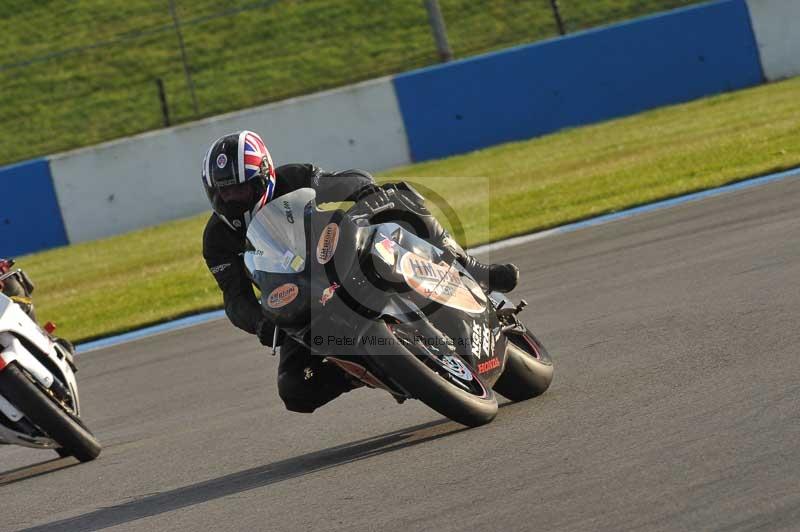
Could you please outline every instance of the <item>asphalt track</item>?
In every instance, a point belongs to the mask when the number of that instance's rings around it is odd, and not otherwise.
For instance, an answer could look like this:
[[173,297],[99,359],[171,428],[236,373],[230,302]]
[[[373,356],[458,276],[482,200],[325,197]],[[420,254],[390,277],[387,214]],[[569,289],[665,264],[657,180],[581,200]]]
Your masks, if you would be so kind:
[[791,179],[536,241],[495,253],[491,260],[514,260],[524,272],[518,293],[531,303],[525,316],[555,357],[556,379],[548,394],[525,403],[504,405],[493,424],[468,431],[413,401],[400,406],[383,393],[359,389],[309,416],[284,412],[274,387],[276,361],[251,339],[222,320],[82,355],[79,377],[86,420],[106,445],[102,456],[94,463],[78,465],[71,459],[53,460],[54,452],[0,448],[0,530],[307,530],[797,530],[800,517],[800,179]]

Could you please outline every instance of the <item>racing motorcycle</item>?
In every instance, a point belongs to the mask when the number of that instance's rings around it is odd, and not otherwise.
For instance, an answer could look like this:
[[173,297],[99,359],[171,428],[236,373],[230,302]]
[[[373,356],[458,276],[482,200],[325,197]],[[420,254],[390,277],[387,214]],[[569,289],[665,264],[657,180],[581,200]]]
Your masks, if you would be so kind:
[[[368,387],[385,390],[400,403],[414,397],[451,420],[473,427],[491,422],[498,410],[496,392],[516,402],[545,393],[553,378],[553,363],[545,347],[517,317],[527,303],[514,304],[500,292],[486,293],[452,255],[418,236],[421,230],[412,213],[390,202],[374,208],[367,203],[357,203],[350,209],[323,210],[317,206],[315,190],[306,187],[277,198],[258,211],[248,227],[244,263],[253,283],[260,289],[262,310],[289,336]],[[417,194],[408,184],[401,183],[396,190]],[[386,217],[391,212],[405,213],[395,221]],[[399,202],[403,194],[393,195]]]
[[[62,457],[73,456],[82,462],[91,461],[101,453],[101,445],[81,420],[78,390],[74,373],[76,369],[72,355],[64,346],[56,342],[25,313],[20,306],[0,292],[0,444],[12,444],[41,449],[53,449]],[[13,275],[21,275],[22,271],[16,270],[0,275],[0,282]]]

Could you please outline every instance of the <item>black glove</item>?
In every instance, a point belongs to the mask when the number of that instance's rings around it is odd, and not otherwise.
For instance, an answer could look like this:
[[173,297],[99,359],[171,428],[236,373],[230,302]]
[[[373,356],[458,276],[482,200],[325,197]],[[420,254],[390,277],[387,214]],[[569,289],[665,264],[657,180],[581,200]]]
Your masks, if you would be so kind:
[[425,198],[409,184],[405,182],[398,183],[386,183],[382,185],[371,184],[361,188],[356,195],[356,200],[364,203],[373,209],[376,209],[387,204],[392,203],[395,210],[409,210],[420,215],[431,215],[425,204]]
[[385,188],[375,184],[370,184],[361,188],[354,196],[355,204],[350,211],[359,214],[363,213],[370,217],[382,212],[395,209],[398,205],[396,201],[396,191],[391,188]]
[[352,199],[357,202],[366,200],[372,202],[376,201],[382,202],[388,199],[384,188],[376,183],[369,183],[362,187],[354,194]]
[[[261,344],[272,348],[274,339],[276,325],[266,318],[263,318],[258,324],[256,328],[256,334]],[[279,330],[276,346],[280,346],[283,342],[286,334]]]

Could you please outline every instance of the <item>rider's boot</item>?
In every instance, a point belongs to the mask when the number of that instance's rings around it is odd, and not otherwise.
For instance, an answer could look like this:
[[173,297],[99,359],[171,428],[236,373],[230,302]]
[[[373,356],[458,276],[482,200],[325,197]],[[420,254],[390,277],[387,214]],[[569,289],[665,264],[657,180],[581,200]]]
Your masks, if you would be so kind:
[[517,286],[519,275],[519,269],[513,264],[486,264],[482,263],[472,256],[465,253],[463,257],[458,257],[459,261],[464,267],[475,279],[484,290],[501,292],[506,293],[511,291]]
[[486,264],[469,254],[449,236],[445,232],[445,239],[438,244],[443,246],[454,255],[459,262],[472,276],[484,290],[506,293],[511,291],[517,286],[519,275],[519,269],[513,264]]

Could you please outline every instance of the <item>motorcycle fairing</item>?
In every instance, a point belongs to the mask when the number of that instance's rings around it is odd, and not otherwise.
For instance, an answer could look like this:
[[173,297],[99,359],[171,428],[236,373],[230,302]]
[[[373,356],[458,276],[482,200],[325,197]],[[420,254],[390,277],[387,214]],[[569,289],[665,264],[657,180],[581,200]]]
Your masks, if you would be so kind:
[[[472,314],[480,314],[484,312],[486,299],[484,294],[476,294],[477,284],[466,275],[461,276],[464,271],[455,261],[446,262],[444,252],[395,223],[388,223],[377,226],[371,249],[378,271],[391,271],[392,280],[403,282],[418,294],[429,301]],[[464,278],[470,280],[465,283]]]
[[6,331],[16,335],[23,336],[34,345],[35,348],[47,353],[52,345],[52,341],[41,330],[24,312],[20,307],[4,294],[0,293],[0,332]]
[[[424,336],[434,338],[438,335],[459,341],[455,351],[447,354],[467,364],[488,388],[499,378],[505,364],[505,349],[498,346],[496,341],[497,323],[490,323],[492,306],[484,293],[453,257],[394,222],[368,226],[343,217],[341,211],[321,211],[315,207],[313,189],[301,189],[277,198],[259,211],[248,229],[248,239],[252,248],[245,253],[245,266],[263,294],[269,294],[275,287],[289,283],[298,286],[299,294],[291,303],[278,309],[263,308],[283,327],[288,328],[295,339],[313,350],[313,335],[335,334],[349,323],[339,321],[348,313],[336,312],[340,305],[363,312],[360,287],[384,287],[377,300],[374,291],[367,301],[373,306],[360,331],[353,331],[359,339],[375,319],[394,323],[429,324],[434,330]],[[344,350],[329,353],[332,361],[353,375],[362,367],[387,388],[396,388],[369,360]],[[332,255],[320,260],[318,250],[326,231],[331,231],[331,224],[335,224],[339,239]],[[299,272],[293,267],[289,255],[303,259],[303,268]],[[276,233],[270,229],[271,225],[293,226]],[[337,288],[325,298],[320,297],[335,284]],[[370,376],[366,384],[377,385]],[[448,306],[448,312],[435,312]],[[473,345],[484,349],[473,352]],[[333,359],[346,361],[341,365]]]
[[79,413],[77,384],[72,370],[69,366],[61,347],[50,339],[32,319],[16,304],[0,292],[0,360],[0,366],[4,366],[19,358],[23,367],[28,355],[32,357],[33,363],[44,367],[44,372],[37,372],[41,377],[37,379],[44,387],[49,387],[54,377],[67,386],[74,399],[76,413]]
[[[491,385],[502,375],[506,362],[505,352],[506,340],[492,312],[496,306],[456,261],[448,267],[443,266],[444,252],[395,223],[387,223],[376,226],[370,251],[377,271],[384,277],[412,288],[413,292],[408,290],[389,300],[382,314],[401,321],[434,318],[437,327],[454,340],[456,353],[469,364],[487,385]],[[423,267],[436,269],[431,279],[445,278],[453,289],[449,294],[450,298],[442,298],[414,287],[413,282],[406,282],[407,274],[403,269],[403,260],[426,261]],[[440,304],[457,311],[451,314],[436,313]],[[435,307],[433,312],[429,312],[431,303]],[[421,300],[413,301],[412,294]]]
[[[14,361],[34,377],[39,384],[46,388],[50,387],[55,379],[67,387],[72,398],[72,406],[76,415],[80,415],[79,398],[76,381],[72,370],[60,349],[22,309],[5,295],[0,292],[0,371]],[[59,446],[51,438],[33,436],[15,430],[0,423],[0,442],[38,448],[55,448]],[[8,401],[4,400],[0,407],[0,411],[13,422],[19,412],[15,407],[7,408]]]

